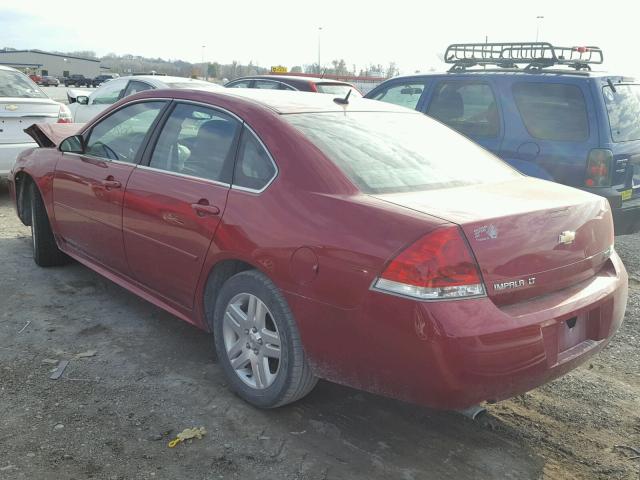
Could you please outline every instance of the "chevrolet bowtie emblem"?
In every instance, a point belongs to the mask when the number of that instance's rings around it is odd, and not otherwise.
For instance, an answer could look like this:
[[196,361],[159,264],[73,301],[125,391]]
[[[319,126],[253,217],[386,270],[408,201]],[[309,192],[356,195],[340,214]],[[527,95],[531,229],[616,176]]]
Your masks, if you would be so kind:
[[567,245],[572,244],[575,240],[575,231],[563,231],[559,236],[559,243]]
[[5,106],[5,110],[12,111],[14,111],[18,109],[18,106],[13,104],[10,104]]

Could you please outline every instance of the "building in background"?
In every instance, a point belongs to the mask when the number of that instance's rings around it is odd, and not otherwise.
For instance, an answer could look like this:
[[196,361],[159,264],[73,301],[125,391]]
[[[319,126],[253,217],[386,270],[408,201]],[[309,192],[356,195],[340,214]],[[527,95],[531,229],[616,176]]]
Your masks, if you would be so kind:
[[39,50],[0,50],[0,65],[4,65],[16,68],[28,74],[46,75],[58,77],[65,77],[75,74],[81,74],[88,78],[94,78],[106,69],[100,67],[101,60],[97,59],[80,57],[47,52]]

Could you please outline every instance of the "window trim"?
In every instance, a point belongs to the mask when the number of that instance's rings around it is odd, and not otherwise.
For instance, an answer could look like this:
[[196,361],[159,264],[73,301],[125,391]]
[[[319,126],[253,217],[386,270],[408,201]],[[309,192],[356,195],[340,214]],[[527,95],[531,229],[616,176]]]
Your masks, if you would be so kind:
[[[262,140],[252,128],[245,122],[243,122],[243,128],[238,142],[234,164],[233,174],[231,186],[231,189],[258,195],[263,193],[275,180],[279,174],[279,168],[271,153]],[[247,130],[259,143],[266,153],[274,168],[274,173],[267,183],[260,189],[255,189],[238,185],[235,184],[235,171],[239,160],[240,144]]]
[[[570,82],[530,81],[519,80],[512,83],[510,89],[513,100],[524,128],[531,138],[544,142],[580,143],[588,142],[592,135],[590,114],[587,99],[581,87],[577,84]],[[539,137],[535,135],[529,130],[517,100],[514,89],[519,85],[532,85],[530,84],[543,85],[552,85],[569,86],[577,89],[580,93],[583,100],[585,116],[587,125],[587,133],[585,137],[580,139],[568,140],[552,139]]]
[[143,99],[135,100],[122,105],[105,115],[100,117],[86,128],[81,134],[85,145],[86,146],[96,125],[106,120],[110,117],[126,107],[141,103],[154,102],[162,101],[165,105],[160,110],[142,141],[140,150],[136,154],[134,161],[130,162],[125,162],[118,160],[104,158],[86,154],[77,154],[82,156],[107,161],[113,161],[129,165],[139,165],[143,159],[148,147],[149,142],[153,136],[158,125],[165,115],[172,102],[170,98],[145,98]]
[[171,174],[186,178],[204,181],[229,188],[231,188],[231,182],[226,182],[198,177],[162,169],[155,168],[150,166],[151,158],[156,147],[161,133],[169,118],[175,109],[180,104],[185,104],[198,106],[221,112],[230,116],[236,120],[239,124],[239,132],[234,140],[235,144],[233,147],[235,151],[232,156],[232,163],[231,180],[233,180],[233,174],[238,153],[241,134],[245,123],[239,116],[230,111],[218,106],[207,103],[185,99],[175,98],[171,98],[168,106],[161,116],[160,120],[154,128],[153,135],[149,138],[144,150],[143,155],[137,165],[151,171],[157,171],[162,173]]
[[[448,127],[472,140],[476,138],[490,140],[500,140],[504,135],[504,125],[503,127],[504,117],[499,98],[490,82],[479,79],[458,79],[445,77],[439,80],[434,81],[431,90],[429,94],[428,103],[426,101],[423,110],[424,114]],[[456,129],[437,118],[432,116],[428,113],[433,103],[440,85],[450,83],[464,85],[484,85],[488,87],[492,94],[498,113],[498,130],[496,135],[472,135]]]

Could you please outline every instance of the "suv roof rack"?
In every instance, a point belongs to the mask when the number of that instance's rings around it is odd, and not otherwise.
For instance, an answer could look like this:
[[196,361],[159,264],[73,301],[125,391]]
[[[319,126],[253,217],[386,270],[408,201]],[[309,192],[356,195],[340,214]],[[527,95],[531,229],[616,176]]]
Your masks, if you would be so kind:
[[447,47],[444,58],[445,62],[453,65],[448,72],[463,71],[470,67],[492,65],[502,68],[518,69],[518,65],[526,65],[525,70],[540,70],[551,66],[564,65],[578,70],[591,70],[590,64],[603,64],[603,53],[599,47],[589,46],[558,47],[546,42],[512,42],[508,43],[475,43],[453,44]]

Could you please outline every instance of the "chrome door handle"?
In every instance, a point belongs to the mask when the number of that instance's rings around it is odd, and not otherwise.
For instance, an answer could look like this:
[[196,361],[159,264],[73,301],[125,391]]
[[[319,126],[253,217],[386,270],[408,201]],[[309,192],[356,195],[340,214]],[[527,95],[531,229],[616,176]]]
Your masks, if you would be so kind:
[[205,216],[216,216],[220,213],[220,209],[217,207],[212,205],[201,203],[195,203],[190,205],[198,215],[202,217]]
[[108,189],[116,189],[121,188],[121,184],[119,181],[111,180],[104,180],[101,182],[104,187]]

